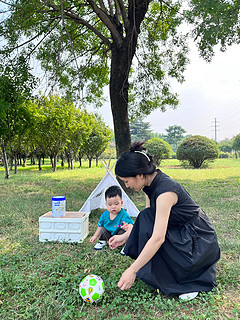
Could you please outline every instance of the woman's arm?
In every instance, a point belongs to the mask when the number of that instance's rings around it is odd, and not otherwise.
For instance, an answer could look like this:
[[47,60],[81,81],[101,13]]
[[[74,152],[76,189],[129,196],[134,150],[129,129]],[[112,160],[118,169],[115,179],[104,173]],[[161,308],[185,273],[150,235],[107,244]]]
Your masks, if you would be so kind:
[[145,194],[146,204],[146,208],[150,207],[150,201],[149,197]]
[[134,282],[136,277],[136,273],[147,263],[148,263],[155,254],[159,249],[164,242],[170,213],[172,206],[177,203],[178,198],[176,193],[172,192],[167,192],[162,194],[157,198],[156,203],[156,214],[153,232],[151,238],[147,242],[142,251],[138,257],[135,261],[122,275],[121,279],[119,280],[118,287],[123,290],[130,288]]

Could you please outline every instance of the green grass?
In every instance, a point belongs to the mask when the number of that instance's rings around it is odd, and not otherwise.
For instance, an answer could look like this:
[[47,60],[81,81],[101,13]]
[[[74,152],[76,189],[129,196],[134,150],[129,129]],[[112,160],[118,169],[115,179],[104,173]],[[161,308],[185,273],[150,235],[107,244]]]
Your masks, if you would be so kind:
[[[161,165],[162,170],[183,185],[200,205],[210,218],[217,232],[222,255],[217,267],[218,287],[209,293],[201,293],[197,299],[187,303],[180,302],[177,297],[163,295],[137,279],[131,290],[123,292],[117,288],[117,283],[122,273],[131,263],[130,259],[119,254],[119,250],[111,251],[108,247],[99,252],[94,251],[89,239],[95,230],[97,221],[101,213],[98,209],[90,214],[89,235],[82,244],[39,243],[38,238],[38,217],[51,209],[51,196],[56,195],[65,195],[67,200],[67,210],[78,211],[89,195],[105,174],[103,166],[88,168],[86,162],[84,167],[72,171],[58,167],[58,171],[53,173],[47,164],[40,173],[36,167],[19,168],[17,175],[12,174],[9,180],[4,180],[4,170],[0,167],[0,319],[61,320],[68,319],[120,319],[240,319],[240,284],[239,280],[240,264],[240,197],[239,193],[240,173],[240,161],[235,159],[220,159],[205,169],[183,169],[177,160],[165,160]],[[104,281],[106,290],[100,301],[92,306],[87,304],[79,297],[78,288],[81,278],[90,273],[100,275]],[[144,193],[135,193],[132,198],[141,211],[144,206]]]

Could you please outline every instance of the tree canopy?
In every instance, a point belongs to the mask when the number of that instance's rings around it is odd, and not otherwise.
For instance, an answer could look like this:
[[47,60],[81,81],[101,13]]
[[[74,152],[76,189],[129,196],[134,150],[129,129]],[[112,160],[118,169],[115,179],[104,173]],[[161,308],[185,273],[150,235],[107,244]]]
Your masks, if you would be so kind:
[[51,157],[54,161],[53,167],[53,171],[56,171],[57,159],[58,154],[63,151],[71,135],[71,131],[73,130],[75,113],[75,107],[72,103],[68,103],[63,99],[61,99],[57,96],[51,95],[49,98],[43,97],[40,100],[36,101],[37,107],[36,117],[37,119],[35,127],[35,136],[38,141],[38,145],[42,145],[42,150]]
[[234,151],[235,149],[236,156],[237,158],[237,151],[239,154],[240,150],[240,134],[238,134],[238,135],[234,137],[232,147]]
[[91,167],[91,162],[94,156],[96,157],[96,162],[98,166],[98,159],[101,154],[102,154],[110,140],[112,136],[112,131],[105,125],[103,121],[99,116],[95,116],[95,118],[92,118],[92,129],[88,139],[86,139],[83,145],[84,152],[89,160],[89,167]]
[[182,126],[172,125],[174,126],[170,126],[166,129],[167,135],[165,135],[165,141],[166,141],[171,145],[174,152],[176,152],[178,146],[180,142],[184,139],[184,135],[182,134],[186,133],[186,130],[181,127]]
[[47,1],[35,0],[29,1],[21,0],[17,2],[9,2],[9,13],[1,25],[0,34],[7,41],[1,52],[7,54],[21,51],[21,47],[41,62],[41,68],[48,73],[49,86],[58,90],[64,89],[68,97],[76,99],[81,99],[81,103],[99,103],[103,87],[110,84],[110,96],[117,150],[118,154],[125,150],[130,145],[130,135],[128,118],[130,114],[141,113],[149,114],[153,109],[158,108],[165,110],[168,105],[176,107],[178,100],[177,95],[172,92],[168,79],[172,77],[183,82],[183,72],[188,61],[186,55],[188,50],[184,36],[176,31],[182,19],[179,13],[180,2],[174,1],[165,2],[161,1],[140,0],[132,1],[104,1],[82,0],[77,2],[67,1]]
[[149,122],[145,122],[142,118],[136,118],[130,122],[130,128],[131,140],[132,142],[139,141],[146,141],[151,138],[151,132],[152,134],[151,126]]
[[[17,159],[22,158],[25,162],[28,156],[29,158],[38,157],[38,162],[39,170],[41,170],[41,160],[46,155],[50,157],[53,171],[56,171],[57,157],[61,157],[62,161],[65,157],[68,162],[68,168],[73,170],[73,159],[78,157],[81,166],[81,158],[85,155],[92,159],[94,156],[97,160],[111,139],[112,132],[98,115],[89,113],[76,107],[72,102],[68,102],[64,99],[56,95],[51,95],[47,97],[43,96],[37,99],[27,101],[17,107],[13,104],[8,105],[6,98],[2,93],[0,101],[1,105],[0,112],[0,146],[2,150],[3,158],[3,162],[6,174],[6,178],[9,178],[8,159],[10,159],[10,169],[12,167],[14,159],[15,173],[17,173]],[[13,91],[6,90],[8,94]],[[92,147],[89,152],[89,145]],[[0,86],[1,89],[6,87]],[[0,76],[0,84],[2,79]],[[8,81],[8,84],[12,82]]]
[[7,145],[15,139],[16,142],[16,136],[21,137],[31,124],[31,114],[26,106],[25,102],[31,97],[31,89],[34,89],[35,81],[30,71],[26,59],[21,55],[15,60],[10,60],[6,63],[0,64],[0,146],[2,151],[5,170],[5,177],[9,179],[9,171],[7,162],[6,151]]
[[92,103],[99,104],[102,100],[102,87],[109,85],[110,96],[117,150],[117,155],[127,149],[130,143],[129,115],[150,114],[155,108],[159,108],[163,111],[169,106],[175,108],[178,103],[178,96],[172,91],[169,80],[173,78],[180,82],[184,80],[183,74],[188,62],[187,56],[188,50],[186,38],[181,32],[180,24],[185,21],[194,26],[190,31],[199,47],[202,56],[209,61],[213,54],[213,46],[221,42],[221,50],[225,50],[227,45],[239,42],[239,1],[208,0],[200,1],[191,0],[187,2],[179,0],[155,1],[145,0],[111,1],[99,0],[59,1],[25,0],[13,1],[7,0],[3,2],[8,5],[8,12],[4,12],[0,27],[0,37],[4,38],[5,43],[1,51],[3,58],[17,54],[24,49],[27,55],[41,61],[41,67],[48,75],[48,87],[52,90],[63,90],[68,97],[77,100],[81,99],[81,103]]
[[233,149],[232,146],[233,142],[232,139],[227,138],[223,140],[218,143],[219,149],[221,152],[230,153],[231,153]]

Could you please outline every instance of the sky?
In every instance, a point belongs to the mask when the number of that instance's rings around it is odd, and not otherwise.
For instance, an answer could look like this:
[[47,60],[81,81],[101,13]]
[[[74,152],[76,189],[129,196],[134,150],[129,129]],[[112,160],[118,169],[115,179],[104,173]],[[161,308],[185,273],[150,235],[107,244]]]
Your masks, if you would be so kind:
[[[168,108],[163,114],[160,110],[156,110],[143,120],[150,123],[152,131],[155,132],[166,134],[166,129],[170,126],[177,125],[186,130],[186,134],[201,135],[217,141],[223,140],[226,138],[232,138],[240,133],[240,46],[235,45],[228,48],[226,52],[216,51],[211,63],[207,63],[200,57],[196,47],[192,45],[189,57],[191,62],[188,66],[185,75],[185,83],[172,85],[172,91],[179,93],[180,104],[176,110]],[[113,125],[110,107],[110,103],[106,103],[102,109],[98,110],[102,115],[106,123],[113,129]]]
[[182,126],[187,132],[187,134],[199,134],[218,141],[232,137],[240,132],[240,65],[239,61],[240,53],[240,46],[228,47],[226,52],[217,51],[211,63],[205,62],[199,55],[196,48],[192,48],[190,56],[191,62],[186,71],[185,76],[186,81],[181,85],[176,86],[176,90],[180,97],[180,104],[176,111],[168,109],[164,114],[159,111],[155,111],[145,120],[151,123],[152,130],[163,134],[167,126],[176,125]]

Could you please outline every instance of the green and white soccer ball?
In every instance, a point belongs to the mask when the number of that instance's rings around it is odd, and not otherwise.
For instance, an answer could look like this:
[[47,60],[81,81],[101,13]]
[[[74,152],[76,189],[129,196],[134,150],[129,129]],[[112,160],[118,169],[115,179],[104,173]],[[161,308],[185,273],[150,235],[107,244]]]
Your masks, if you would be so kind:
[[100,276],[94,275],[89,275],[82,279],[79,286],[79,291],[80,295],[84,301],[92,303],[98,301],[104,292],[104,283]]

